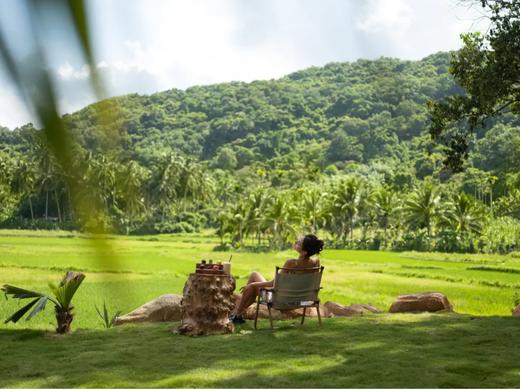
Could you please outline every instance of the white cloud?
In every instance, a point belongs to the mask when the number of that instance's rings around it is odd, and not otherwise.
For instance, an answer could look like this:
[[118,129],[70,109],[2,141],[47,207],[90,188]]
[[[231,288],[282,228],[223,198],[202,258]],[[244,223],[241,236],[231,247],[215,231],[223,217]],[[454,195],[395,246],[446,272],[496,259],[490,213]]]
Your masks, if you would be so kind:
[[[110,96],[131,93],[151,93],[162,90],[238,80],[247,81],[276,78],[300,69],[333,61],[352,61],[358,58],[376,58],[380,56],[391,56],[406,59],[418,59],[440,50],[453,50],[460,47],[459,34],[473,27],[474,13],[456,5],[456,0],[264,0],[260,1],[224,0],[155,0],[152,7],[149,1],[139,0],[93,0],[89,3],[93,24],[93,42],[98,61],[97,68],[104,79]],[[94,101],[94,97],[89,86],[90,69],[69,51],[56,44],[57,51],[47,57],[52,59],[60,98],[60,108],[63,113],[74,111]],[[0,124],[19,125],[30,119],[26,112],[14,113],[11,107],[18,107],[4,91],[0,91]]]
[[74,79],[79,80],[88,78],[90,75],[90,70],[89,66],[85,64],[78,69],[75,69],[68,61],[63,64],[59,66],[57,70],[57,74],[64,80],[69,80]]
[[393,34],[402,35],[411,25],[415,16],[412,8],[407,4],[405,0],[368,0],[365,15],[360,19],[356,25],[360,30],[371,33],[377,33],[383,31]]
[[11,90],[9,88],[0,89],[0,126],[11,128],[11,129],[22,125],[29,122],[33,121],[32,116],[21,98]]
[[[241,32],[241,16],[235,12],[235,2],[223,0],[206,1],[198,0],[188,1],[156,1],[153,8],[146,2],[141,1],[133,2],[131,10],[135,20],[139,26],[133,31],[138,38],[101,43],[100,58],[111,67],[123,71],[144,71],[153,76],[162,89],[175,88],[185,88],[192,85],[238,80],[250,81],[256,79],[279,77],[298,68],[297,54],[286,44],[282,44],[283,38],[256,43],[253,47],[242,47],[238,38]],[[250,29],[264,28],[268,29],[272,27],[266,24],[259,26],[250,26]],[[107,36],[107,31],[99,29],[99,36]],[[113,50],[114,45],[119,46],[118,50]]]

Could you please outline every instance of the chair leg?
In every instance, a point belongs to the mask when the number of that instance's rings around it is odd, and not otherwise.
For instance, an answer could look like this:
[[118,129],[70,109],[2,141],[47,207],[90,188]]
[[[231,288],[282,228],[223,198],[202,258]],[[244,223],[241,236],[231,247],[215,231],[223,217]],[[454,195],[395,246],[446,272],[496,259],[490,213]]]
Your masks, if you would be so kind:
[[303,310],[303,312],[301,320],[301,325],[305,324],[304,323],[304,321],[306,313],[306,307],[304,307]]
[[318,319],[320,328],[322,326],[321,315],[320,313],[319,302],[316,307],[317,311]]
[[257,329],[257,323],[259,311],[260,301],[260,297],[258,297],[257,302],[255,318],[254,323],[254,328]]
[[272,314],[271,311],[271,307],[269,304],[267,305],[268,309],[269,317],[271,329],[275,328],[273,326]]

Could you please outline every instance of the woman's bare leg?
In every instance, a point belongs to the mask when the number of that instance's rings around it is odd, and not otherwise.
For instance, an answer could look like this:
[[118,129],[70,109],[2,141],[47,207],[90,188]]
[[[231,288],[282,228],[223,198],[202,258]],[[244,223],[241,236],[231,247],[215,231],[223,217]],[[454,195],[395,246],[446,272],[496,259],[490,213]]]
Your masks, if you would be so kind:
[[243,294],[241,299],[235,310],[235,315],[242,315],[246,308],[255,302],[257,296],[258,296],[260,287],[268,287],[272,286],[272,282],[266,281],[264,277],[260,274],[256,272],[253,272],[248,279],[247,285],[243,288]]
[[255,282],[265,282],[266,280],[261,274],[255,271],[256,272],[252,272],[247,281],[246,285],[248,285]]

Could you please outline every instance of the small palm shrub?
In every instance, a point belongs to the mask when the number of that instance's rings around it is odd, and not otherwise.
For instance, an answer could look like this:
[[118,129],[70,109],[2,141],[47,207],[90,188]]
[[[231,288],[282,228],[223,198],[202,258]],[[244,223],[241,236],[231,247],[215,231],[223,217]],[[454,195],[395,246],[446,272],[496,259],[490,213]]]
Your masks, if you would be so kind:
[[29,320],[45,309],[47,302],[50,301],[55,305],[55,313],[57,324],[56,332],[60,334],[68,333],[74,316],[72,312],[73,308],[71,304],[72,299],[85,277],[84,273],[68,271],[57,287],[55,284],[49,284],[53,296],[47,295],[43,293],[27,290],[21,288],[6,284],[1,287],[6,296],[11,295],[16,299],[32,299],[32,301],[17,311],[4,321],[6,323],[11,322],[16,323],[27,313],[32,309],[25,320]]

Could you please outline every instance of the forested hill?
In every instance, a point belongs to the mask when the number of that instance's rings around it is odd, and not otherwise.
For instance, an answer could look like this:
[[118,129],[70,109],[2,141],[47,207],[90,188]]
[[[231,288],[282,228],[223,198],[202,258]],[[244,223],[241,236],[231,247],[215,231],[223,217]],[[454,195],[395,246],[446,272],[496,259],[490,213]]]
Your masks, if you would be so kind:
[[[88,150],[96,152],[118,145],[125,156],[146,166],[161,155],[174,151],[208,161],[209,167],[233,170],[259,163],[267,163],[266,168],[289,168],[299,162],[316,165],[317,169],[343,169],[346,165],[384,159],[386,165],[406,165],[414,176],[422,177],[431,174],[439,165],[440,155],[431,155],[433,148],[427,135],[428,119],[425,104],[429,99],[437,99],[453,93],[462,93],[448,72],[450,53],[438,53],[417,61],[401,61],[397,59],[360,60],[350,63],[333,63],[296,72],[277,80],[255,81],[251,83],[235,82],[189,88],[185,91],[174,89],[147,96],[135,94],[109,99],[108,103],[117,103],[118,116],[104,115],[102,127],[97,125],[96,107],[106,111],[112,109],[105,102],[94,104],[65,117],[70,128],[75,130],[81,145]],[[4,144],[23,143],[21,132],[0,131],[0,142]],[[497,163],[489,156],[477,156],[475,165],[485,170],[496,168]],[[508,160],[499,163],[507,171]],[[107,139],[107,133],[112,137],[116,134],[121,139]]]
[[[441,53],[416,62],[384,58],[374,61],[360,60],[353,63],[334,63],[297,72],[278,80],[256,81],[251,83],[235,82],[190,88],[185,91],[171,90],[148,96],[130,95],[114,99],[124,113],[122,126],[125,148],[131,150],[134,158],[145,163],[152,155],[174,149],[203,160],[214,160],[212,165],[224,168],[239,168],[257,161],[266,161],[276,157],[318,153],[321,166],[344,161],[366,162],[378,157],[400,155],[403,149],[397,145],[424,133],[427,122],[425,103],[428,99],[435,99],[459,91],[448,72],[449,54]],[[84,144],[90,149],[102,148],[95,134],[95,113],[92,106],[67,117],[67,121],[80,132]]]

